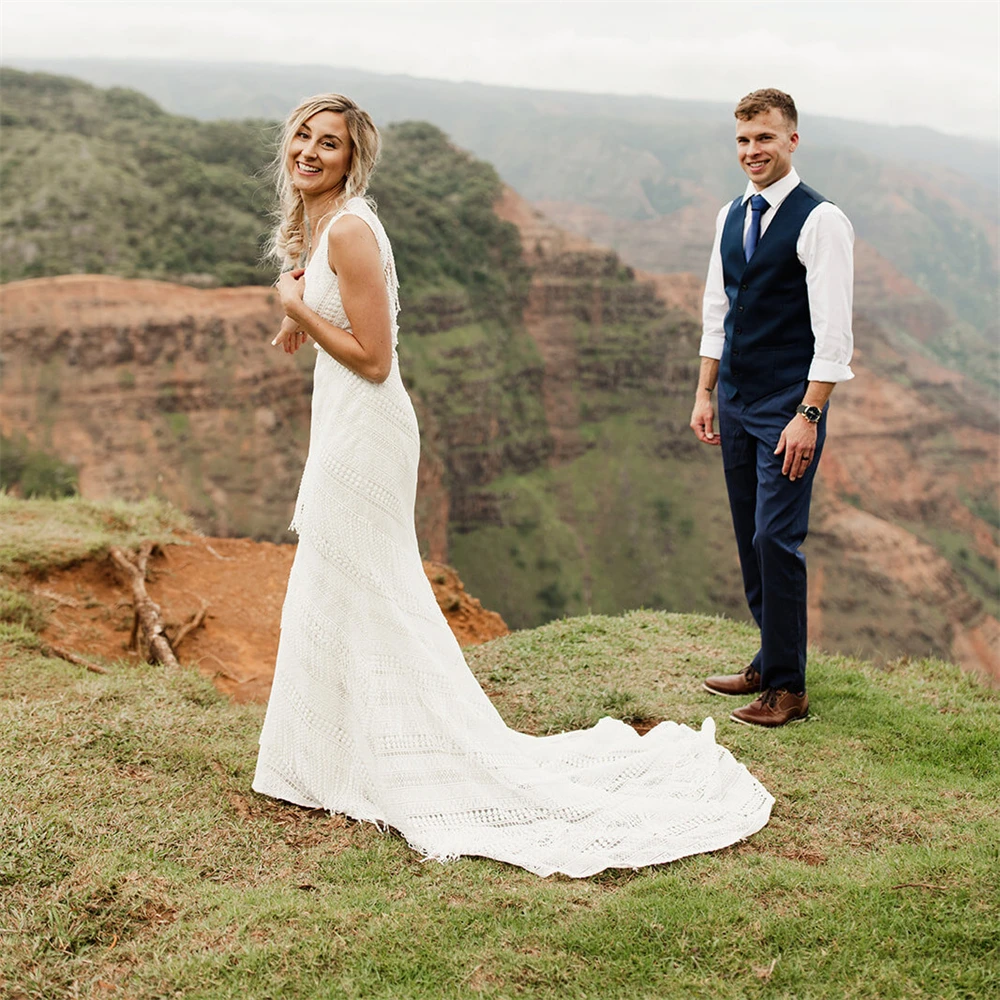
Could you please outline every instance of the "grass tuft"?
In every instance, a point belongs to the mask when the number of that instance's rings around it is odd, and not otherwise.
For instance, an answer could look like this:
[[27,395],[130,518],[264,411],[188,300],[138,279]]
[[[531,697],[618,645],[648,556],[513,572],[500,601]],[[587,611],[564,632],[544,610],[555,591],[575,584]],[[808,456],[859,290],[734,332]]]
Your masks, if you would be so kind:
[[47,616],[32,595],[18,590],[0,586],[0,624],[19,626],[27,630],[37,632],[42,630],[45,626]]
[[159,542],[176,541],[175,533],[191,530],[191,520],[166,502],[152,497],[140,502],[85,500],[79,497],[55,499],[20,499],[0,490],[0,523],[4,524],[0,538],[0,573],[14,574],[28,572],[39,574],[105,553],[111,546],[136,547],[144,538]]

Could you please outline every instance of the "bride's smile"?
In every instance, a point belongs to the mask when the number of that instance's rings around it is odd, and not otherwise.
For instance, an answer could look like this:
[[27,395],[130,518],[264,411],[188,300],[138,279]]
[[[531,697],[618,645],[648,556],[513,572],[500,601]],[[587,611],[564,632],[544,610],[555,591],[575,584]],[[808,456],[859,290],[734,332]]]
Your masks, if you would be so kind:
[[288,151],[288,170],[294,186],[307,198],[321,196],[341,188],[350,169],[352,149],[348,128],[343,115],[332,111],[321,111],[311,117],[300,126],[291,141]]

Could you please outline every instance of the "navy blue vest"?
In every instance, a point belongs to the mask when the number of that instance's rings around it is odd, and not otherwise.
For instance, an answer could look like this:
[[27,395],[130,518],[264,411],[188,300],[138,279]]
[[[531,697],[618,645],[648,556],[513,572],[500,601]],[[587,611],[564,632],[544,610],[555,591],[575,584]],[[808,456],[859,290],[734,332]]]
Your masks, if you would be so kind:
[[810,317],[805,268],[797,258],[796,245],[803,223],[817,205],[828,200],[801,182],[782,202],[760,240],[750,262],[746,263],[743,245],[745,209],[741,196],[732,203],[723,230],[720,249],[729,308],[724,321],[725,343],[719,371],[719,386],[730,399],[738,393],[747,404],[800,381],[806,382],[814,351],[814,339]]

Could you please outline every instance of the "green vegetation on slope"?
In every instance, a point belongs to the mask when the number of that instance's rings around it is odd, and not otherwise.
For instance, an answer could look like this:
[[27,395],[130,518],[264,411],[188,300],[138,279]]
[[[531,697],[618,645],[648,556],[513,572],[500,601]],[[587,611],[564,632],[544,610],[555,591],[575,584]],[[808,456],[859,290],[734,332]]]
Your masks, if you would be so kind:
[[498,522],[451,535],[451,561],[461,569],[464,583],[488,607],[501,609],[512,628],[530,628],[562,615],[617,612],[624,607],[649,607],[687,611],[713,609],[741,618],[748,617],[739,587],[738,568],[731,546],[717,543],[731,534],[721,472],[714,466],[714,452],[681,457],[662,453],[662,428],[632,412],[583,427],[591,445],[580,457],[551,468],[539,468],[523,475],[505,475],[488,486],[499,513]]
[[270,283],[273,270],[259,265],[271,196],[261,172],[271,156],[270,137],[264,123],[204,123],[168,114],[138,92],[115,88],[104,91],[68,78],[1,69],[3,142],[0,154],[0,179],[5,195],[0,219],[1,281],[76,272],[173,279],[206,275],[223,284]]
[[[492,515],[470,524],[457,519],[450,537],[450,556],[468,587],[489,607],[499,609],[513,628],[533,627],[563,614],[613,613],[626,608],[650,607],[684,611],[720,611],[746,617],[718,453],[696,447],[687,427],[698,332],[693,324],[665,312],[647,286],[637,285],[613,254],[603,259],[586,258],[575,262],[579,272],[543,276],[571,306],[570,343],[565,345],[577,364],[572,396],[564,400],[560,418],[568,425],[578,424],[578,447],[559,461],[504,473],[482,487],[478,500]],[[604,274],[591,273],[600,264]]]
[[541,363],[535,346],[525,332],[521,319],[531,274],[522,261],[520,238],[516,227],[499,219],[491,208],[501,193],[501,184],[493,168],[455,149],[438,129],[422,123],[406,123],[386,130],[384,159],[371,188],[381,216],[391,236],[402,288],[400,366],[404,381],[420,408],[424,449],[440,454],[446,469],[451,529],[479,519],[477,500],[480,488],[502,471],[535,468],[551,447],[540,395]]
[[516,228],[497,217],[491,208],[501,192],[501,184],[493,167],[455,149],[440,130],[426,123],[412,122],[390,127],[385,133],[384,150],[370,189],[391,237],[400,278],[406,331],[411,334],[430,332],[440,328],[444,317],[450,326],[489,321],[509,326],[519,324],[530,274],[522,262],[520,241]]
[[22,433],[9,438],[0,433],[0,490],[16,490],[24,497],[47,497],[54,498],[76,494],[78,487],[78,475],[74,466],[43,450],[33,447]]
[[586,880],[540,879],[510,866],[470,857],[447,865],[421,862],[400,838],[367,825],[265,799],[249,791],[263,706],[230,704],[194,672],[117,666],[105,677],[41,657],[30,648],[30,632],[2,639],[0,818],[0,991],[14,1000],[117,993],[141,1000],[168,998],[433,1000],[486,997],[745,1000],[760,997],[970,1000],[1000,991],[1000,887],[997,882],[1000,727],[997,697],[942,662],[901,662],[884,672],[852,660],[815,655],[810,664],[811,722],[771,733],[727,723],[731,703],[698,690],[704,671],[745,660],[755,645],[750,629],[720,619],[639,611],[624,617],[565,620],[480,647],[470,654],[471,665],[511,725],[539,734],[594,723],[602,716],[668,718],[694,726],[709,714],[719,721],[719,738],[777,797],[771,821],[759,834],[732,848],[641,871],[610,871]]
[[[260,263],[274,199],[266,168],[274,154],[278,127],[262,120],[206,122],[170,115],[141,93],[119,88],[100,90],[74,79],[0,68],[4,141],[0,161],[0,179],[6,193],[0,227],[4,255],[0,281],[79,272],[174,279],[195,276],[224,284],[271,283],[275,266]],[[519,316],[527,281],[516,230],[490,211],[501,185],[493,168],[456,151],[433,126],[412,123],[386,129],[384,156],[371,190],[391,231],[411,329],[421,332],[444,307],[476,321],[488,317],[508,322]]]

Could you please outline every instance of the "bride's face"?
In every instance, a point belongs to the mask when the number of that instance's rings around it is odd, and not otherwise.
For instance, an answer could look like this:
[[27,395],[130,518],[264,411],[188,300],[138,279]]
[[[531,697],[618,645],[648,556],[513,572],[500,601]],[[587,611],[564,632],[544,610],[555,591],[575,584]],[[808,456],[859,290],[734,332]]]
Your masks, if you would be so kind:
[[351,163],[352,144],[343,114],[331,111],[321,111],[308,118],[297,130],[290,143],[286,165],[293,185],[304,194],[316,196],[335,191],[342,187]]

